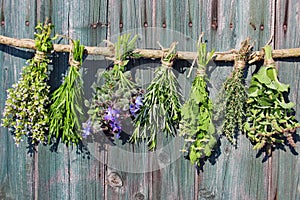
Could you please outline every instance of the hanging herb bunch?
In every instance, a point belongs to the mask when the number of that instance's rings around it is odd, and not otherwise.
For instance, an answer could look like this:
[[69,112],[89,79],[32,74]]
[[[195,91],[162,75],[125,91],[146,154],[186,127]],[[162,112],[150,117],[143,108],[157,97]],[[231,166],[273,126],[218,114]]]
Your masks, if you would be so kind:
[[52,40],[56,39],[49,37],[54,26],[46,22],[44,24],[40,23],[36,26],[35,41],[36,52],[34,57],[28,61],[28,65],[23,67],[21,76],[18,82],[12,85],[12,88],[8,89],[7,94],[7,98],[3,115],[3,127],[9,127],[14,137],[15,142],[18,146],[22,140],[22,136],[26,136],[30,144],[36,145],[40,143],[46,143],[48,128],[49,117],[48,116],[49,94],[49,86],[47,85],[48,75],[48,65],[50,61],[45,54],[52,52],[53,48]]
[[272,147],[274,147],[278,144],[282,144],[286,141],[290,146],[295,147],[293,136],[296,130],[300,125],[295,119],[293,107],[294,107],[294,103],[288,102],[287,97],[289,90],[289,85],[285,84],[279,82],[277,69],[275,67],[275,63],[272,57],[272,47],[268,45],[264,47],[265,55],[264,65],[260,69],[257,74],[253,75],[252,79],[250,83],[249,92],[247,103],[247,120],[245,124],[244,129],[249,139],[255,144],[254,149],[262,149],[264,146],[268,155],[270,155],[272,151]]
[[224,111],[224,121],[222,127],[222,132],[228,139],[232,144],[236,145],[236,140],[238,131],[243,129],[243,125],[245,121],[246,113],[245,115],[247,95],[245,84],[244,71],[249,51],[252,47],[249,44],[249,38],[248,40],[243,41],[235,59],[234,62],[233,70],[230,76],[225,81],[222,89],[221,96],[220,100],[223,101],[225,110]]
[[162,59],[162,64],[155,72],[155,77],[147,88],[143,103],[134,121],[135,127],[136,127],[130,139],[131,142],[136,143],[142,139],[146,139],[148,145],[150,150],[152,150],[156,147],[157,141],[157,134],[162,133],[167,136],[176,134],[176,129],[178,126],[181,116],[180,110],[181,105],[180,101],[181,95],[178,90],[178,83],[172,68],[173,62],[177,55],[175,49],[177,43],[173,43],[170,48],[165,54]]
[[135,57],[139,56],[132,53],[132,52],[135,47],[137,36],[130,39],[130,34],[125,34],[118,37],[118,41],[114,46],[115,50],[115,54],[113,67],[109,67],[104,71],[98,73],[98,80],[93,84],[94,94],[91,101],[86,101],[86,106],[89,107],[89,120],[82,126],[84,127],[83,134],[84,137],[92,133],[96,134],[101,130],[108,135],[114,135],[118,138],[121,137],[122,130],[122,126],[130,120],[125,120],[135,116],[139,109],[142,103],[142,95],[143,91],[137,87],[137,86],[132,80],[131,72],[126,69],[130,57]]
[[180,122],[180,135],[184,137],[186,146],[188,150],[188,156],[192,164],[199,166],[201,166],[200,159],[210,156],[214,147],[217,142],[215,136],[215,130],[212,119],[212,102],[209,96],[207,88],[206,79],[206,75],[205,70],[208,63],[214,54],[214,50],[207,55],[206,47],[206,43],[201,43],[201,36],[197,45],[198,53],[198,57],[197,61],[198,65],[196,76],[193,82],[189,98],[186,102],[182,107],[182,118]]
[[81,75],[79,71],[82,61],[84,50],[84,46],[80,44],[80,40],[76,41],[72,41],[72,46],[73,48],[70,54],[70,67],[68,72],[59,88],[55,90],[51,96],[51,104],[49,113],[50,119],[49,142],[57,142],[61,139],[62,142],[68,145],[72,144],[72,143],[76,145],[81,139],[81,131],[80,118],[83,114],[82,108],[83,102],[82,100],[83,96],[83,83]]

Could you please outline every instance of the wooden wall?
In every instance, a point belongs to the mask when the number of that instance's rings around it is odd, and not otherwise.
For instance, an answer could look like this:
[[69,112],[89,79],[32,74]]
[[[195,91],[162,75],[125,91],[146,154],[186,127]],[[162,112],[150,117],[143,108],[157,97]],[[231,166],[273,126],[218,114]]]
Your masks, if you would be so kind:
[[[214,158],[206,162],[201,172],[197,175],[194,168],[182,155],[177,160],[170,155],[178,151],[178,145],[171,145],[158,155],[157,166],[164,166],[153,171],[149,170],[149,158],[145,145],[134,146],[117,141],[116,146],[126,152],[141,152],[139,162],[115,153],[111,145],[106,145],[104,149],[99,151],[97,144],[90,143],[90,155],[60,145],[56,152],[51,152],[49,146],[39,146],[37,154],[29,155],[26,142],[18,147],[14,145],[11,135],[5,128],[1,128],[0,141],[0,199],[113,199],[184,199],[225,199],[300,199],[300,174],[299,143],[295,151],[278,149],[271,158],[265,160],[263,155],[258,155],[244,135],[239,136],[238,147],[234,148],[224,137],[220,139],[220,146]],[[205,1],[197,0],[175,1],[165,0],[7,0],[0,0],[0,34],[17,38],[33,38],[34,27],[38,21],[44,21],[47,16],[55,26],[55,33],[67,35],[75,39],[80,39],[84,45],[95,46],[104,45],[103,39],[116,40],[116,36],[127,32],[139,34],[139,47],[158,48],[157,41],[166,47],[174,40],[178,41],[180,50],[195,51],[195,42],[201,32],[206,32],[204,37],[210,49],[214,48],[218,51],[225,51],[239,47],[241,41],[249,37],[255,42],[254,50],[258,50],[274,35],[273,47],[277,49],[300,47],[300,2],[296,0],[209,0]],[[7,89],[18,80],[20,71],[26,60],[33,56],[32,51],[0,45],[0,110],[3,110]],[[297,119],[300,120],[300,63],[300,58],[277,61],[280,80],[291,85],[290,100],[296,102]],[[212,63],[210,70],[210,88],[212,96],[215,95],[232,68],[232,63]],[[84,65],[84,79],[88,98],[95,72],[100,68],[104,69],[108,62],[100,56],[87,56]],[[68,54],[54,52],[51,79],[53,89],[60,84],[61,76],[66,71]],[[133,63],[137,76],[141,75],[143,83],[149,82],[158,61],[144,60]],[[177,72],[184,95],[188,94],[191,81],[185,78],[189,63],[185,65]],[[262,65],[258,62],[257,66],[250,66],[248,72],[248,81],[256,67]],[[112,165],[116,160],[120,161],[119,166]],[[66,43],[63,39],[60,43]],[[132,167],[130,172],[128,166]],[[121,170],[125,166],[126,170]],[[147,171],[143,173],[133,173]]]

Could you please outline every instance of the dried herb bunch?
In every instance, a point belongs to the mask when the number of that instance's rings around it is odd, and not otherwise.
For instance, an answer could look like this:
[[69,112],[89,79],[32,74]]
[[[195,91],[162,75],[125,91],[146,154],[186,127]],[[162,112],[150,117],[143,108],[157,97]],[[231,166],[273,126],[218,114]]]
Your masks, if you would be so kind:
[[22,136],[26,136],[29,142],[30,143],[36,145],[41,142],[46,144],[46,134],[48,130],[48,125],[49,119],[48,115],[49,95],[49,86],[47,85],[48,75],[48,65],[50,61],[45,54],[52,52],[53,48],[52,40],[56,38],[49,37],[54,26],[45,22],[44,24],[40,23],[36,26],[35,41],[36,50],[35,55],[32,59],[28,60],[28,65],[23,67],[21,76],[18,82],[12,85],[12,88],[8,89],[7,93],[8,93],[3,114],[3,127],[9,127],[14,137],[15,143],[18,145],[22,140]]
[[273,59],[272,58],[272,47],[268,45],[264,48],[265,54],[264,66],[261,67],[257,74],[253,75],[250,85],[247,103],[247,120],[245,124],[244,129],[249,139],[255,144],[254,149],[262,149],[264,146],[269,156],[275,144],[284,144],[285,140],[293,147],[295,146],[293,138],[296,128],[300,126],[295,119],[293,107],[295,103],[289,102],[286,98],[289,91],[289,85],[284,84],[279,82],[278,77],[278,73]]
[[201,43],[200,39],[197,45],[198,53],[198,61],[197,59],[198,66],[196,76],[193,82],[190,95],[187,101],[182,107],[181,114],[182,114],[182,118],[180,122],[180,135],[184,137],[186,146],[188,150],[189,158],[192,164],[199,166],[201,165],[200,160],[202,158],[210,156],[214,147],[216,143],[215,132],[215,128],[213,124],[212,117],[212,102],[209,96],[207,88],[206,79],[206,75],[205,70],[208,63],[213,56],[214,50],[207,55],[206,47],[206,43]]
[[222,98],[225,104],[224,121],[222,127],[222,132],[228,139],[231,143],[236,144],[236,138],[239,131],[243,129],[243,125],[245,121],[246,113],[246,106],[245,108],[247,98],[247,94],[245,84],[244,74],[244,70],[248,55],[251,47],[249,44],[249,38],[242,43],[234,62],[233,70],[230,76],[226,80],[223,85]]
[[80,40],[76,41],[72,41],[73,48],[70,54],[70,67],[68,72],[59,88],[55,90],[51,96],[51,104],[49,113],[50,119],[50,126],[48,138],[49,138],[49,142],[56,142],[60,140],[67,145],[76,144],[81,140],[81,131],[80,118],[83,114],[82,108],[83,102],[82,100],[83,96],[83,83],[81,75],[79,71],[80,67],[82,63],[82,59],[84,51],[84,46],[80,44]]
[[84,125],[83,133],[84,137],[92,133],[96,134],[100,131],[103,131],[109,135],[115,135],[118,139],[121,135],[123,123],[130,121],[124,119],[130,118],[135,116],[136,112],[138,112],[141,102],[142,92],[132,80],[131,72],[126,69],[130,57],[137,57],[132,52],[136,45],[137,35],[130,39],[130,34],[119,36],[118,41],[114,46],[115,50],[115,55],[113,67],[108,67],[105,71],[97,73],[97,81],[93,84],[94,94],[92,100],[84,102],[89,109],[89,120]]
[[181,95],[178,90],[178,83],[172,68],[173,62],[177,55],[175,49],[177,43],[173,43],[167,53],[163,57],[161,66],[156,69],[155,73],[155,77],[147,88],[145,96],[141,108],[134,121],[136,127],[130,139],[131,142],[136,143],[146,138],[147,143],[149,147],[149,150],[153,150],[156,146],[157,142],[157,134],[163,133],[167,136],[176,134],[176,129],[181,118],[180,107],[181,107],[180,98],[181,100]]

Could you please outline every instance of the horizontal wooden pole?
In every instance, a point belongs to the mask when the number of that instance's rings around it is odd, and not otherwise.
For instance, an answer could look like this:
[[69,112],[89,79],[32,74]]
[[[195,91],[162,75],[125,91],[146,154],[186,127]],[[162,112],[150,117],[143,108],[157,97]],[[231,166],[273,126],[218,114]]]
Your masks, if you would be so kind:
[[[34,40],[30,39],[17,39],[4,36],[0,35],[0,44],[8,45],[10,46],[35,50],[35,44]],[[300,48],[292,48],[290,49],[283,49],[273,50],[272,54],[275,59],[283,58],[298,57],[300,56]],[[107,57],[114,57],[114,53],[112,47],[97,47],[85,46],[85,49],[89,55],[101,55]],[[237,50],[232,50],[227,52],[215,52],[213,58],[214,61],[233,61],[237,55]],[[164,52],[164,51],[160,50],[146,49],[135,49],[134,52],[140,54],[144,58],[161,58]],[[189,60],[193,60],[197,57],[197,52],[178,51],[178,59]],[[250,55],[248,63],[252,63],[263,59],[264,51],[255,51]],[[54,44],[54,51],[59,52],[70,52],[71,46],[63,44]]]

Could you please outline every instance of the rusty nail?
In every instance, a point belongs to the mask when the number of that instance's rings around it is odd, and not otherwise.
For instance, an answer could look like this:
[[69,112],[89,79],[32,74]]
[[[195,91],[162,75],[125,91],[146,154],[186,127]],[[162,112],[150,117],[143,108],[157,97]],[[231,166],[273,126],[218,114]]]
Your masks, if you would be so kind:
[[283,26],[283,30],[286,31],[287,31],[287,25],[285,23]]
[[3,19],[1,22],[1,26],[4,26],[5,25],[5,21]]
[[28,26],[29,26],[29,21],[25,21],[25,25]]
[[146,22],[144,22],[144,27],[148,27],[148,23]]
[[163,23],[162,26],[164,28],[166,28],[166,23]]
[[92,24],[92,28],[95,29],[97,28],[97,24]]
[[119,28],[123,28],[123,23],[121,23],[123,22],[119,23]]
[[212,29],[217,29],[217,25],[216,22],[213,22],[211,25]]
[[231,30],[233,27],[233,23],[231,22],[229,25]]
[[260,30],[263,31],[264,29],[264,25],[262,23],[260,26]]
[[189,27],[192,27],[193,24],[191,23],[193,22],[189,22]]

